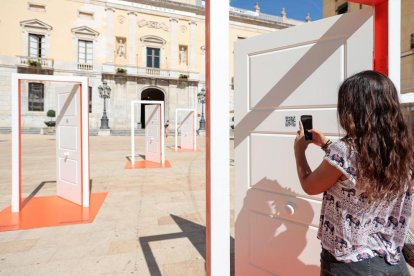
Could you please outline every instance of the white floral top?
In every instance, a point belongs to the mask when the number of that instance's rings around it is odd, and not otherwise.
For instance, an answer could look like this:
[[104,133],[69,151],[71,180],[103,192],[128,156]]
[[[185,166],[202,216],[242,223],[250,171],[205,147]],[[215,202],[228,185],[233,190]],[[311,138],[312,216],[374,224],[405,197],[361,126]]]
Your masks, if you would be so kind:
[[412,199],[412,193],[406,193],[400,198],[373,206],[367,203],[362,185],[356,181],[356,165],[358,154],[340,139],[329,146],[324,159],[341,171],[348,179],[343,181],[339,181],[324,193],[323,197],[318,235],[324,249],[329,251],[338,261],[347,262],[356,262],[376,256],[384,256],[389,264],[395,264],[399,262],[406,232],[408,228],[411,215]]

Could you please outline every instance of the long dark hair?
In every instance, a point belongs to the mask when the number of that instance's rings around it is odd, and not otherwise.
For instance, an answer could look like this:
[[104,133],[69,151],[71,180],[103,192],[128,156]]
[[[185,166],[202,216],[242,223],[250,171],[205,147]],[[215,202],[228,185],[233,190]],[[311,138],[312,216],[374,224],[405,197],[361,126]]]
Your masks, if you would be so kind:
[[412,179],[414,157],[413,156],[412,138],[400,108],[397,90],[391,80],[383,74],[373,71],[364,71],[346,79],[340,87],[338,97],[338,113],[340,125],[346,132],[345,141],[355,148],[358,153],[357,172],[357,181],[366,184],[366,195],[370,201],[391,200],[405,192],[407,182]]

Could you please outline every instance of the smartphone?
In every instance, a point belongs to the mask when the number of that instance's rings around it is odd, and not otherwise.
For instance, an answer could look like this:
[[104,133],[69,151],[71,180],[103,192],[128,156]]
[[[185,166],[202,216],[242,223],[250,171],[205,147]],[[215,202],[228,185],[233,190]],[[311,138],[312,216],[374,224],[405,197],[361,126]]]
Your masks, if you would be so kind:
[[313,128],[312,123],[312,116],[310,115],[303,115],[301,116],[301,120],[304,130],[305,140],[312,140],[312,133],[308,131],[308,130]]

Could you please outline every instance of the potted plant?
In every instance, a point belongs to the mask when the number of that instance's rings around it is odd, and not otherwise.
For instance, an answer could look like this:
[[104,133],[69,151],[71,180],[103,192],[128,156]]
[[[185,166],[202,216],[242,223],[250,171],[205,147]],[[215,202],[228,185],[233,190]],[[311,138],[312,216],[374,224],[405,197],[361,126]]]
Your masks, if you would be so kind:
[[117,67],[119,68],[116,69],[116,73],[121,74],[126,74],[127,72],[128,71],[124,68]]
[[41,67],[41,63],[39,61],[35,60],[29,59],[27,62],[29,66],[34,67]]
[[50,120],[49,121],[45,121],[46,126],[51,127],[55,127],[56,122],[51,119],[53,118],[57,117],[56,116],[56,114],[55,110],[51,110],[53,109],[49,110],[48,110],[46,115],[50,118]]
[[186,74],[179,74],[179,79],[184,79],[186,80],[190,77]]

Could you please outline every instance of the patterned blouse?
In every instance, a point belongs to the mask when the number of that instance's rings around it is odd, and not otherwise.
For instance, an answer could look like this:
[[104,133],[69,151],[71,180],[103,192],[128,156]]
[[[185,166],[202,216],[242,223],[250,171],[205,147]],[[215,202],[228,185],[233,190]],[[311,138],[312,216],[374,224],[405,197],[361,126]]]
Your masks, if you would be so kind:
[[324,193],[323,197],[318,235],[324,249],[329,251],[338,261],[347,262],[356,262],[376,256],[383,256],[391,265],[399,262],[406,232],[408,228],[411,215],[412,199],[412,192],[407,192],[400,198],[373,206],[367,203],[363,187],[356,181],[357,153],[353,150],[343,141],[339,140],[329,146],[324,159],[337,168],[346,176],[348,180],[340,180]]

